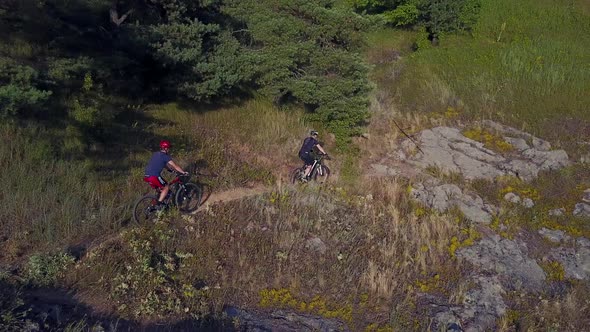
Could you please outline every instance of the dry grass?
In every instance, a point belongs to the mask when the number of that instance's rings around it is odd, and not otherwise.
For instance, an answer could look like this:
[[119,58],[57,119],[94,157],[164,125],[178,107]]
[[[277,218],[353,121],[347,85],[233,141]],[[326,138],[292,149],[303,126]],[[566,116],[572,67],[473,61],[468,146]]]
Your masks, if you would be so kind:
[[[448,248],[451,238],[459,233],[460,225],[450,216],[426,214],[418,216],[413,212],[406,194],[406,183],[389,180],[377,180],[357,189],[369,195],[361,196],[336,188],[310,187],[300,190],[278,185],[269,195],[210,207],[193,217],[183,218],[173,217],[160,226],[143,229],[138,239],[149,242],[153,257],[163,257],[181,253],[185,258],[179,260],[177,269],[167,272],[177,286],[198,280],[209,289],[201,295],[216,309],[227,303],[234,303],[245,307],[276,306],[342,319],[356,329],[364,328],[371,323],[388,324],[387,315],[396,297],[400,327],[414,327],[412,301],[416,292],[431,292],[449,295],[457,283],[457,265],[451,260]],[[118,289],[116,276],[130,267],[129,274],[142,267],[128,257],[134,249],[124,234],[112,250],[112,245],[102,248],[100,254],[92,253],[92,257],[101,257],[100,261],[81,260],[81,270],[69,277],[78,291],[93,298],[107,297],[111,289]],[[319,238],[326,248],[315,248],[309,240]],[[127,298],[129,306],[142,298]],[[162,230],[172,230],[162,241]],[[142,313],[143,320],[155,317],[147,313]],[[113,309],[122,314],[127,309]]]

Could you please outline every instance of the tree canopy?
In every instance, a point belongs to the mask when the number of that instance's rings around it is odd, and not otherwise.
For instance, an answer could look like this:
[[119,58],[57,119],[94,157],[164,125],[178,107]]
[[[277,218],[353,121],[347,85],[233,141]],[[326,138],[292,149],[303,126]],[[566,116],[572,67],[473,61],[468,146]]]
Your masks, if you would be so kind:
[[279,104],[294,103],[304,105],[314,119],[321,121],[334,132],[342,137],[354,133],[367,116],[368,68],[359,54],[362,46],[362,31],[368,27],[367,20],[349,9],[336,6],[333,0],[304,1],[300,0],[243,0],[82,0],[73,2],[65,0],[23,0],[3,2],[0,6],[0,29],[4,46],[0,50],[0,108],[0,116],[18,118],[34,115],[54,121],[61,121],[90,133],[115,117],[123,104],[131,100],[152,101],[187,99],[201,103],[226,101],[253,94],[264,94]]

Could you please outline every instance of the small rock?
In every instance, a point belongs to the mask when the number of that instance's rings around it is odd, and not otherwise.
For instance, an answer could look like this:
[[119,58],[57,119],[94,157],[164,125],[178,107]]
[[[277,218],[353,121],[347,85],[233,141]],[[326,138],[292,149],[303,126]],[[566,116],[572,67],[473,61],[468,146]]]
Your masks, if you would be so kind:
[[[574,248],[568,248],[562,247],[556,248],[551,251],[551,255],[553,258],[561,263],[564,269],[566,278],[572,278],[580,280],[586,280],[590,279],[590,243],[585,243],[579,239],[577,242],[578,246]],[[589,242],[587,239],[581,238]]]
[[578,246],[590,248],[590,240],[586,238],[582,237],[581,237],[576,240]]
[[558,216],[556,217],[563,216],[565,214],[566,210],[563,208],[559,208],[551,210],[548,212],[549,216]]
[[526,208],[531,208],[535,206],[533,205],[535,205],[533,200],[529,198],[525,198],[522,202],[522,205]]
[[550,241],[555,243],[559,243],[564,241],[568,241],[572,238],[567,235],[566,235],[564,231],[558,230],[551,230],[546,228],[542,228],[542,229],[538,231],[538,233]]
[[317,252],[321,254],[325,254],[327,247],[323,241],[319,238],[317,237],[313,237],[315,238],[308,239],[306,242],[306,248],[310,249]]
[[588,155],[584,155],[580,157],[580,163],[583,164],[590,164],[590,154],[586,154]]
[[523,151],[528,149],[530,148],[525,139],[520,138],[504,137],[504,140],[515,148],[515,149],[519,151]]
[[399,173],[396,169],[380,164],[372,164],[371,167],[373,170],[373,174],[377,176],[395,176],[399,174]]
[[574,216],[585,217],[590,217],[590,204],[583,203],[579,203],[575,205],[575,207],[573,213]]
[[521,199],[517,194],[510,192],[506,194],[505,193],[504,200],[505,200],[511,203],[517,204],[521,202]]
[[370,140],[370,134],[368,133],[364,133],[360,136],[363,138],[368,140],[369,138]]
[[583,194],[582,201],[585,202],[590,203],[590,188],[588,189],[586,189]]
[[547,141],[540,139],[536,137],[533,137],[532,140],[532,144],[535,149],[542,151],[549,151],[551,148],[551,144]]

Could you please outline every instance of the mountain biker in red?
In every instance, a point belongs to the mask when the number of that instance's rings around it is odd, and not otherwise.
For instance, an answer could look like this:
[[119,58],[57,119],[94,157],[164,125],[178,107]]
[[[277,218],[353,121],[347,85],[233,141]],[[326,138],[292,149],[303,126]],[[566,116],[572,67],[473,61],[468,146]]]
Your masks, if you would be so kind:
[[158,204],[161,205],[169,191],[169,185],[161,176],[161,172],[165,167],[169,170],[174,170],[185,175],[188,174],[172,160],[168,153],[171,147],[170,141],[165,140],[160,141],[160,151],[154,153],[148,163],[145,172],[144,181],[148,183],[151,187],[160,191],[160,195],[158,199]]
[[314,130],[310,131],[310,136],[304,139],[302,146],[299,152],[299,157],[304,161],[305,165],[305,172],[304,177],[306,180],[311,171],[311,168],[314,162],[314,158],[312,153],[316,147],[322,154],[327,154],[321,146],[317,140],[318,136],[318,132]]

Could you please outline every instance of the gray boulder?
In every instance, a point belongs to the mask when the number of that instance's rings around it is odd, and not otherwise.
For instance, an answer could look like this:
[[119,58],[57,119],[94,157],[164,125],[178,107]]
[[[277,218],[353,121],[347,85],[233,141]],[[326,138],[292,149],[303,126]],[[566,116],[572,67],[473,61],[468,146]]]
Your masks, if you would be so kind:
[[504,200],[506,201],[515,204],[519,204],[521,201],[521,199],[517,194],[510,192],[506,194],[505,193]]
[[466,218],[473,222],[480,223],[490,223],[495,209],[493,206],[484,203],[482,199],[477,194],[464,193],[458,186],[453,184],[431,185],[426,185],[422,183],[415,184],[410,193],[412,198],[420,202],[429,208],[442,212],[456,206],[464,214]]
[[590,280],[590,241],[585,238],[579,238],[576,242],[576,246],[571,248],[566,248],[562,247],[553,249],[550,253],[551,257],[561,263],[564,269],[566,277],[581,280]]
[[554,216],[559,217],[564,215],[566,211],[565,208],[559,208],[551,210],[548,212],[549,216]]
[[225,313],[228,317],[233,319],[239,323],[237,327],[239,331],[252,331],[261,332],[282,331],[286,332],[293,331],[321,331],[325,332],[340,331],[349,331],[349,328],[344,324],[336,320],[323,318],[315,316],[295,313],[282,310],[278,310],[270,312],[253,312],[233,307],[225,308]]
[[[505,141],[513,146],[515,150],[501,154],[484,147],[483,143],[475,141],[464,136],[459,129],[448,127],[439,127],[423,130],[417,137],[417,141],[422,151],[416,151],[414,143],[408,139],[401,142],[402,150],[397,154],[403,156],[407,162],[423,169],[434,166],[446,173],[458,173],[467,179],[486,179],[491,180],[502,175],[513,175],[525,180],[530,180],[538,176],[539,171],[560,169],[570,164],[567,153],[563,150],[550,150],[552,144],[548,142],[518,130],[489,121],[483,121],[484,125],[502,134]],[[532,148],[527,142],[532,142]]]
[[525,243],[502,238],[498,235],[494,235],[483,239],[473,246],[461,249],[457,251],[457,256],[471,263],[481,270],[502,275],[515,281],[516,288],[525,288],[534,291],[540,290],[546,277],[543,270],[534,259],[529,258],[527,254],[527,248]]
[[551,230],[543,227],[542,229],[538,231],[538,233],[548,240],[555,243],[565,242],[570,240],[571,238],[570,236],[566,235],[564,231],[558,230]]
[[585,217],[590,217],[590,204],[584,203],[579,203],[575,205],[573,213],[574,216]]
[[460,326],[462,331],[487,331],[493,329],[497,320],[506,313],[507,307],[502,297],[507,294],[496,276],[490,277],[479,276],[474,278],[474,287],[465,294],[464,300],[461,306],[456,306],[442,312],[436,313],[435,320],[442,331],[448,331],[449,326]]

